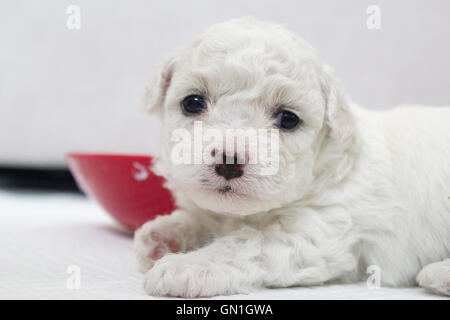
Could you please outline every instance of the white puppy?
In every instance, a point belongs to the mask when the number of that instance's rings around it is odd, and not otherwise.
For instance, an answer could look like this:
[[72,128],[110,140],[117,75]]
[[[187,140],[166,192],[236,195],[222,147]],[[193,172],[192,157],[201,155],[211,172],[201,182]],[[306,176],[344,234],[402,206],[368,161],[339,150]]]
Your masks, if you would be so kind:
[[[146,108],[161,115],[164,130],[161,153],[155,169],[167,179],[167,185],[175,195],[179,210],[146,223],[135,233],[135,253],[145,274],[145,289],[149,294],[190,297],[219,295],[248,292],[259,287],[282,287],[320,284],[332,281],[355,281],[367,278],[366,269],[373,264],[380,268],[382,285],[399,286],[421,285],[443,294],[450,294],[450,259],[450,231],[450,108],[401,107],[387,112],[375,112],[362,109],[352,103],[339,86],[331,73],[308,44],[281,26],[245,18],[213,26],[166,61],[148,89]],[[227,163],[174,164],[172,154],[176,142],[171,134],[178,129],[193,133],[196,121],[201,121],[204,127],[221,131],[238,128],[279,129],[279,162],[276,174],[262,175],[257,169],[265,164],[250,164],[248,152],[243,155],[220,145],[205,144],[202,151]],[[228,164],[230,156],[235,163]],[[245,164],[236,164],[242,158]]]

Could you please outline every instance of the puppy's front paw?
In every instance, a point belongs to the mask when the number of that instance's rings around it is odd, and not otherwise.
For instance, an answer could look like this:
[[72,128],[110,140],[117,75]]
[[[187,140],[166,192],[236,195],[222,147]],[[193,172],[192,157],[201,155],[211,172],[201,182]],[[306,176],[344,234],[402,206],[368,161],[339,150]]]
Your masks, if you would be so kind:
[[450,296],[450,259],[448,259],[443,261],[430,264],[423,268],[417,277],[417,281],[419,285],[432,291],[438,294]]
[[175,238],[177,225],[169,222],[167,217],[162,217],[148,222],[135,232],[134,243],[134,251],[140,268],[143,272],[151,268],[155,262],[157,260],[169,253],[174,253],[179,251],[180,249],[179,241]]
[[200,297],[208,297],[217,295],[237,293],[238,289],[238,282],[232,280],[232,270],[227,270],[219,265],[195,254],[178,254],[166,256],[160,260],[146,273],[144,286],[145,290],[149,295],[162,296],[189,297],[187,298]]

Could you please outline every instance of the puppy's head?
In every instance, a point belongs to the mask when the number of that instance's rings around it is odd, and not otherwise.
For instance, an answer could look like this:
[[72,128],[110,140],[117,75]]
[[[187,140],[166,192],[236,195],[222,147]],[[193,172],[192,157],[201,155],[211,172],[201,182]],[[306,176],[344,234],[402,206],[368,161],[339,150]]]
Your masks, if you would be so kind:
[[199,37],[177,51],[165,61],[147,91],[145,105],[148,110],[159,114],[163,122],[162,151],[155,169],[167,178],[168,184],[182,206],[195,205],[201,208],[218,212],[246,215],[278,208],[306,197],[313,188],[327,164],[326,158],[336,158],[339,147],[347,144],[353,130],[352,119],[346,100],[331,75],[308,44],[282,27],[250,18],[244,18],[213,26],[208,29]]

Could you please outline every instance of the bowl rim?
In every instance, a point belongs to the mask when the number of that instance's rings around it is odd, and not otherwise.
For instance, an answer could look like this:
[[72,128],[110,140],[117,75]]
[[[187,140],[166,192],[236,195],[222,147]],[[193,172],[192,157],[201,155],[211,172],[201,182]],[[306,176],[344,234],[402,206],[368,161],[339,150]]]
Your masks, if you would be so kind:
[[122,154],[118,153],[96,152],[69,152],[65,154],[67,158],[145,158],[152,159],[153,157],[149,154]]

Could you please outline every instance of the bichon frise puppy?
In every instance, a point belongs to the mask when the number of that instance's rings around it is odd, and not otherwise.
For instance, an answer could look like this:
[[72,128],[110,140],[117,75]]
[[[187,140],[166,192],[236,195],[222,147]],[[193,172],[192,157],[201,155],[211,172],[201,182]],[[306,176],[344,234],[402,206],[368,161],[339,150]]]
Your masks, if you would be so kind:
[[[376,112],[363,109],[352,103],[340,87],[330,70],[318,57],[310,45],[279,25],[243,18],[212,26],[197,38],[168,58],[149,87],[146,97],[147,109],[160,115],[163,123],[162,150],[154,169],[164,176],[177,201],[178,211],[145,223],[135,234],[135,250],[140,267],[145,271],[145,289],[149,294],[189,297],[224,295],[247,292],[262,287],[310,286],[332,281],[355,281],[366,279],[368,268],[378,267],[381,285],[408,286],[418,283],[442,294],[450,294],[450,134],[450,108],[401,107],[385,112]],[[277,157],[255,160],[246,137],[244,150],[237,148],[235,139],[211,139],[239,129],[241,133],[264,131],[273,135],[257,145]],[[192,151],[192,155],[177,157],[180,151]],[[195,138],[199,127],[203,132],[203,139]]]

